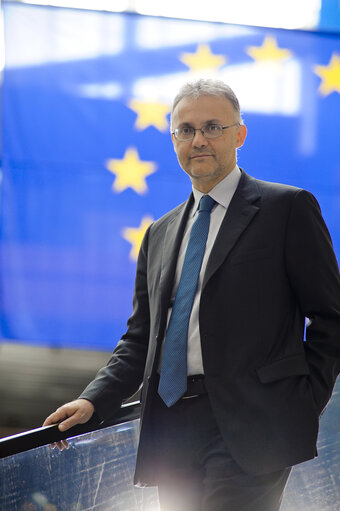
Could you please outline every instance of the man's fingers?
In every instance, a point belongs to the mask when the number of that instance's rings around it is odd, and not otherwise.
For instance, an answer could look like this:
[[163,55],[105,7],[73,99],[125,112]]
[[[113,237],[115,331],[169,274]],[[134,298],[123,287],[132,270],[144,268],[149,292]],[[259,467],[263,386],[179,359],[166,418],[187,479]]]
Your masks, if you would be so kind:
[[54,449],[57,447],[59,451],[62,451],[64,448],[69,449],[70,446],[67,440],[65,440],[67,439],[63,440],[50,444],[50,448],[53,449]]
[[64,439],[63,441],[62,439],[62,443],[64,447],[64,448],[69,449],[70,446],[68,441],[66,440],[68,439]]
[[60,423],[62,420],[68,417],[64,410],[60,409],[56,410],[56,411],[46,418],[43,424],[43,426],[46,426]]
[[64,448],[69,449],[69,444],[67,440],[63,440],[56,442],[56,444],[57,448],[58,446],[59,451],[62,451]]
[[74,426],[80,423],[80,417],[78,414],[74,414],[73,416],[63,421],[59,424],[58,429],[61,431],[65,431]]
[[[59,431],[63,432],[76,425],[86,423],[92,416],[94,412],[94,407],[92,403],[87,400],[79,399],[72,402],[67,403],[59,408],[45,419],[43,426],[58,424]],[[51,444],[52,449],[56,447],[61,451],[65,448],[68,449],[70,445],[66,439],[64,440],[58,441]]]

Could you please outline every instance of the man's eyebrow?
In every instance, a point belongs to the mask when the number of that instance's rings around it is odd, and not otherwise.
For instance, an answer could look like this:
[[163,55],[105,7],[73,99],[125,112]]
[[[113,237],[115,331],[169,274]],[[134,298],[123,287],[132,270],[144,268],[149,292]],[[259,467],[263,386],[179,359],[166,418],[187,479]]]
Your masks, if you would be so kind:
[[191,123],[187,122],[183,122],[179,124],[178,127],[192,127],[193,125]]
[[222,124],[221,120],[217,119],[213,119],[205,121],[204,125],[211,124]]

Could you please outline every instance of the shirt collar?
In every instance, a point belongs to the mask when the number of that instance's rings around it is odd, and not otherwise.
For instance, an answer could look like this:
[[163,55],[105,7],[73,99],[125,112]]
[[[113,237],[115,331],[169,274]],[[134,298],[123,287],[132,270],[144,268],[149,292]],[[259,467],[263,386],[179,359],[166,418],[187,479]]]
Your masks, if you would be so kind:
[[[209,191],[208,195],[212,197],[216,202],[226,209],[227,209],[229,205],[233,195],[235,192],[239,182],[241,176],[241,172],[237,164],[234,168],[225,178],[218,182],[212,190]],[[200,199],[204,194],[193,187],[192,189],[194,197],[194,204],[190,214],[193,217],[199,206]]]

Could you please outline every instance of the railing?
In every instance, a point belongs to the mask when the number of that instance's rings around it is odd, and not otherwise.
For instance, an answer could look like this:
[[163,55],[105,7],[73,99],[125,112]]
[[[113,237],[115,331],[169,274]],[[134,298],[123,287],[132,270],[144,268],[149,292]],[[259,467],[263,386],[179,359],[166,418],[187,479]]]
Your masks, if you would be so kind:
[[99,423],[96,419],[92,419],[86,423],[77,425],[64,432],[59,431],[58,426],[55,425],[39,428],[0,439],[0,459],[10,456],[65,439],[74,437],[111,426],[113,426],[130,421],[138,419],[140,414],[140,402],[136,402],[128,404],[122,405],[121,409],[118,411],[110,421]]
[[[131,404],[123,407],[110,424],[99,424],[94,421],[73,428],[62,434],[54,425],[0,440],[0,503],[0,511],[159,511],[157,492],[155,488],[135,488],[132,483],[138,441],[139,413],[139,404]],[[281,511],[339,511],[340,507],[340,381],[338,381],[332,400],[322,418],[318,446],[319,458],[295,467],[289,481]],[[71,448],[60,452],[49,448],[48,444],[67,437]]]
[[[57,426],[48,426],[0,440],[0,511],[159,511],[157,490],[153,488],[134,488],[133,478],[136,450],[138,441],[139,413],[140,409],[139,402],[123,406],[109,423],[99,424],[94,420],[82,425],[76,426],[63,433],[58,430]],[[61,452],[50,449],[48,444],[65,438],[69,439],[70,448]]]

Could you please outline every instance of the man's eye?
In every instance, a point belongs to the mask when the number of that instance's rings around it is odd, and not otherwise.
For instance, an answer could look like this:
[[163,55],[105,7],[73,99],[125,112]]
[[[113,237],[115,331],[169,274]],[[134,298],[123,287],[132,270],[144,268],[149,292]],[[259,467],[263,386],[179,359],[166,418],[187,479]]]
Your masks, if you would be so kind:
[[187,135],[191,134],[193,129],[190,127],[184,127],[179,129],[179,134],[182,135]]
[[206,132],[211,133],[215,133],[219,131],[220,130],[220,126],[215,124],[211,124],[213,125],[208,125],[205,129]]

